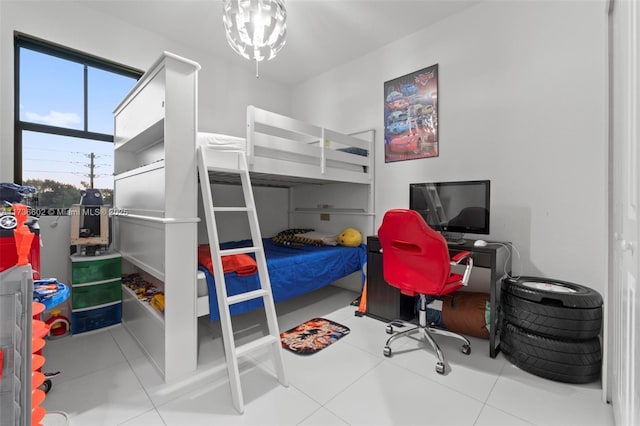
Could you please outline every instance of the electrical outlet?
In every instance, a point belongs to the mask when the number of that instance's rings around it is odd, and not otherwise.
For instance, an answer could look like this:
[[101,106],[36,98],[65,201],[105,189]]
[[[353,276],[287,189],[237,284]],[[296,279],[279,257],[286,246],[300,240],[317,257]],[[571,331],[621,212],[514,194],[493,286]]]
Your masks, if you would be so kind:
[[323,221],[330,221],[330,214],[326,213],[321,213],[320,216],[320,220]]

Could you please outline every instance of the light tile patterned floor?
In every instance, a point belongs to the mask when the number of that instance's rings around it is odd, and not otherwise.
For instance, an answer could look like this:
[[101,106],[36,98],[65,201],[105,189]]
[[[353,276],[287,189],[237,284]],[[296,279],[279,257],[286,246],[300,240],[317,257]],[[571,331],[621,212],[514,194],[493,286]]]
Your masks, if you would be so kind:
[[[435,373],[435,356],[410,339],[395,342],[393,357],[385,358],[381,351],[387,338],[384,323],[367,317],[356,317],[349,303],[356,297],[354,293],[332,286],[280,304],[277,308],[281,330],[287,330],[313,317],[324,317],[348,326],[352,332],[333,345],[313,355],[301,356],[285,351],[285,364],[290,382],[288,389],[280,386],[273,375],[273,366],[266,352],[240,359],[246,413],[240,415],[232,408],[219,325],[200,317],[199,368],[195,373],[173,384],[165,384],[125,329],[120,326],[87,334],[48,341],[44,349],[46,371],[61,371],[62,375],[52,380],[53,386],[44,403],[48,413],[43,424],[50,426],[66,424],[59,410],[68,415],[70,425],[84,426],[107,425],[287,425],[614,425],[611,406],[602,403],[600,383],[577,386],[554,382],[531,375],[513,366],[501,355],[492,360],[488,354],[488,340],[473,339],[471,356],[461,354],[456,343],[445,338],[438,338],[447,359],[447,372],[445,376]],[[235,330],[242,330],[240,341],[262,334],[263,313],[255,312],[234,317]]]

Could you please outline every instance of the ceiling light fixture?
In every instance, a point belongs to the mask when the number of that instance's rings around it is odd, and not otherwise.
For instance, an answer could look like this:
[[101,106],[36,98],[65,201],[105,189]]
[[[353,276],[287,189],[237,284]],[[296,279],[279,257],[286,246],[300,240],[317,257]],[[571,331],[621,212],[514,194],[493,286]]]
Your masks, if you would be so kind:
[[258,77],[258,61],[269,60],[275,57],[285,44],[286,28],[286,12],[283,0],[223,0],[223,20],[226,32],[227,41],[234,51],[247,59],[256,61],[256,77]]

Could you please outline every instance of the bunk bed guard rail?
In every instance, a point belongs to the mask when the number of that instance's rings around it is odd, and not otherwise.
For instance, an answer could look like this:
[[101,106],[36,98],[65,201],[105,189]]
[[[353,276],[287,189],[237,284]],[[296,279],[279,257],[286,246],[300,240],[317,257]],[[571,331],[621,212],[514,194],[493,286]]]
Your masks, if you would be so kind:
[[361,167],[364,174],[370,174],[372,158],[372,142],[307,123],[282,115],[252,106],[247,106],[247,141],[246,152],[249,165],[253,165],[257,149],[261,147],[273,151],[279,151],[283,153],[294,153],[316,159],[322,175],[326,172],[328,160],[347,167],[352,166]]

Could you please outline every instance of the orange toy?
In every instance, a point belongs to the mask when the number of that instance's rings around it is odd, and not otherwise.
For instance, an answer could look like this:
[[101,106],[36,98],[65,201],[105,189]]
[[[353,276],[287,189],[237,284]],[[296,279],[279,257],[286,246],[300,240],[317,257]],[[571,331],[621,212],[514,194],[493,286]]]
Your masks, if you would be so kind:
[[361,296],[360,301],[358,308],[355,313],[356,316],[362,316],[366,314],[367,310],[367,285],[366,278],[365,280]]
[[23,266],[28,264],[28,257],[34,235],[24,223],[25,223],[28,217],[28,213],[27,206],[17,203],[13,205],[14,213],[17,223],[17,225],[14,231],[14,235],[18,257],[17,266]]

